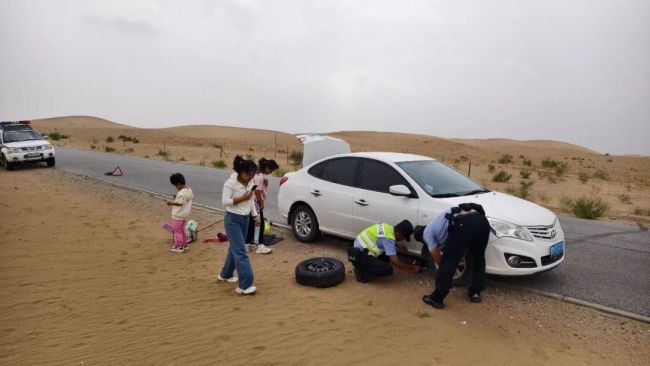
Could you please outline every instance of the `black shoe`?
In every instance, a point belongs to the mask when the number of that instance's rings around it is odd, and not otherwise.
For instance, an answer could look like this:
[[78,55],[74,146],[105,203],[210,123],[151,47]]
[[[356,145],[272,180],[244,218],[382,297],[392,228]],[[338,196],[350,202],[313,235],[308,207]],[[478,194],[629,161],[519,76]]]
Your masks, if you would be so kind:
[[469,294],[470,301],[473,303],[481,303],[481,298],[479,293]]
[[438,302],[433,299],[432,296],[428,295],[424,295],[422,299],[424,303],[433,307],[437,309],[443,309],[445,306],[443,302]]
[[368,281],[355,267],[354,271],[355,277],[357,281],[357,282],[364,283],[368,283]]

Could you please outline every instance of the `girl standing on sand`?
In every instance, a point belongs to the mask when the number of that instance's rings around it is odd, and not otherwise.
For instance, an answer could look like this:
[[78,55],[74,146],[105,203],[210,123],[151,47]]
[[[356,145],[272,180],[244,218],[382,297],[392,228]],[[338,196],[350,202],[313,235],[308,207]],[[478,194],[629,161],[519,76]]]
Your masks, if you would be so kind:
[[[254,185],[252,181],[257,171],[257,165],[251,160],[245,160],[239,155],[235,157],[233,165],[235,171],[224,184],[222,195],[222,204],[226,210],[224,222],[227,235],[230,241],[230,245],[223,268],[218,276],[218,280],[232,283],[239,282],[239,286],[235,289],[237,294],[248,295],[255,293],[257,289],[253,285],[254,275],[245,247],[250,215],[254,218],[254,225],[259,226],[260,222],[254,202]],[[234,276],[235,268],[240,278]]]
[[271,174],[280,167],[279,166],[276,161],[262,158],[258,162],[259,170],[253,179],[253,183],[256,187],[255,196],[256,209],[258,209],[261,225],[259,226],[250,225],[248,233],[248,244],[259,254],[268,254],[273,250],[264,244],[264,231],[265,221],[263,212],[267,195],[268,180],[264,176]]

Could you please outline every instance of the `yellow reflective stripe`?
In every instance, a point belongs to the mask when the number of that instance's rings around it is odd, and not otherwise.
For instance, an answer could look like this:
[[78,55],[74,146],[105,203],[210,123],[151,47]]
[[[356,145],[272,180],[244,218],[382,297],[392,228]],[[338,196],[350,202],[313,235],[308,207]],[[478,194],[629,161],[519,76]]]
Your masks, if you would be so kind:
[[382,254],[384,252],[377,245],[375,240],[374,240],[370,237],[370,233],[367,231],[363,231],[358,237],[361,243],[364,248],[368,249],[371,254],[376,257]]

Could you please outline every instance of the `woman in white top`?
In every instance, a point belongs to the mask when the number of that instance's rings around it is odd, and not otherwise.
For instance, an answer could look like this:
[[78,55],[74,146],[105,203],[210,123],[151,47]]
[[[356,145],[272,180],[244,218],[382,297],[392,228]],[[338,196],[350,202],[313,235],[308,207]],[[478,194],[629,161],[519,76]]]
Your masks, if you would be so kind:
[[[245,160],[240,156],[236,156],[233,163],[235,171],[223,185],[222,203],[226,211],[224,222],[226,232],[230,242],[230,247],[223,268],[218,276],[218,280],[232,283],[239,282],[236,293],[245,295],[254,294],[257,288],[253,285],[254,275],[245,246],[250,216],[255,217],[254,224],[260,225],[258,213],[254,203],[254,186],[252,180],[257,170],[256,164],[251,160]],[[236,268],[239,278],[233,276]]]

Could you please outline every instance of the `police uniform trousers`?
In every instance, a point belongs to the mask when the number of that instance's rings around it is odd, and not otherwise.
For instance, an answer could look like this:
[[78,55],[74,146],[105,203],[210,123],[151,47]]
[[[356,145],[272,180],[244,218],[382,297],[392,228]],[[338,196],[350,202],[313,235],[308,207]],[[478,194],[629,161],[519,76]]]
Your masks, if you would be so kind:
[[457,216],[455,225],[449,225],[448,237],[443,249],[443,253],[436,277],[435,284],[435,289],[431,295],[434,300],[438,302],[442,302],[449,292],[452,284],[453,276],[459,263],[465,252],[469,252],[470,256],[467,265],[472,274],[471,285],[468,289],[470,295],[475,293],[479,293],[484,289],[485,279],[485,250],[488,243],[490,231],[490,226],[486,217],[478,213],[471,213]]
[[357,271],[357,278],[363,281],[371,281],[381,277],[389,276],[393,274],[393,268],[390,262],[389,257],[382,253],[379,257],[372,256],[367,249],[363,249],[352,247],[348,249],[349,259]]

